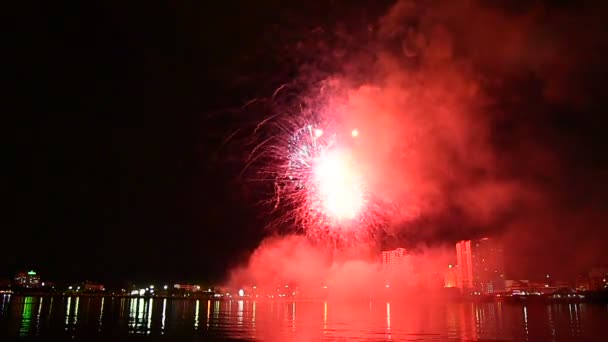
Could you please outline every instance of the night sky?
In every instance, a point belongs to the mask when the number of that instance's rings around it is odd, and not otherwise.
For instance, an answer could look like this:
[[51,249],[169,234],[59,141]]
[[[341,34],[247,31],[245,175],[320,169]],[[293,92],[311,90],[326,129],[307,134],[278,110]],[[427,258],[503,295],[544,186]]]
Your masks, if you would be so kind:
[[[316,29],[331,32],[336,26],[356,37],[389,9],[393,1],[322,1],[299,5],[278,1],[227,1],[221,5],[190,1],[160,5],[147,2],[108,1],[101,4],[32,4],[19,7],[8,73],[8,101],[16,106],[4,115],[10,116],[8,175],[5,179],[8,218],[3,225],[0,252],[0,277],[10,277],[17,269],[34,268],[44,277],[60,281],[89,279],[110,282],[129,280],[219,281],[230,267],[242,262],[269,232],[263,230],[267,220],[258,206],[260,189],[239,177],[247,152],[239,139],[225,144],[225,139],[238,128],[251,128],[270,112],[238,109],[253,98],[269,97],[280,85],[302,76],[315,67],[319,78],[332,71],[332,62],[319,57],[325,52],[310,34]],[[490,225],[479,227],[456,211],[422,217],[399,236],[412,245],[446,245],[460,239],[497,233],[514,242],[520,234],[539,235],[535,241],[513,251],[516,261],[538,256],[538,260],[571,260],[584,251],[591,255],[585,262],[607,262],[606,257],[608,197],[608,163],[605,108],[607,69],[603,62],[607,45],[602,38],[605,27],[589,13],[602,13],[594,2],[564,2],[544,7],[564,17],[571,26],[555,34],[558,43],[572,48],[566,62],[543,74],[522,66],[498,70],[491,65],[482,66],[491,75],[501,75],[503,80],[487,86],[486,93],[495,95],[492,125],[496,153],[502,156],[501,171],[539,190],[546,205],[540,214],[528,207],[505,214]],[[524,1],[505,6],[496,1],[487,3],[509,14],[535,10]],[[543,100],[543,86],[555,79],[559,82],[552,98],[558,101]],[[340,35],[325,34],[326,44],[342,44]],[[533,150],[547,158],[516,158],[519,154]],[[315,45],[303,53],[294,47]],[[587,54],[576,50],[594,46]]]

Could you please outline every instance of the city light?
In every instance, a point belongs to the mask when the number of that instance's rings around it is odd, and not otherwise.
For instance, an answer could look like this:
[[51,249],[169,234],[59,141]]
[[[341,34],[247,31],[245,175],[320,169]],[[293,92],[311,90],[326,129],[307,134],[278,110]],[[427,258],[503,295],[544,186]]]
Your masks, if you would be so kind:
[[352,137],[354,138],[358,137],[359,133],[358,129],[353,129],[351,133]]
[[241,297],[243,297],[245,293],[243,289],[239,289],[238,291],[238,295]]
[[164,285],[163,289],[166,290],[168,289],[168,285]]

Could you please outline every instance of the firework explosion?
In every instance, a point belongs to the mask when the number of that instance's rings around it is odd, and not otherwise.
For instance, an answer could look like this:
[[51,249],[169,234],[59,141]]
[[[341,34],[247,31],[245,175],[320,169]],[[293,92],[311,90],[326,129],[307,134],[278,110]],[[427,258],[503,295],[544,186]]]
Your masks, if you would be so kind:
[[289,147],[288,168],[289,178],[295,181],[302,190],[306,192],[306,197],[311,209],[324,216],[333,225],[357,218],[365,204],[364,184],[355,162],[346,149],[339,144],[336,133],[328,133],[324,135],[324,129],[310,124],[300,130],[305,134],[295,134]]
[[336,120],[335,116],[300,112],[296,115],[277,116],[263,123],[271,136],[254,147],[251,159],[258,162],[263,179],[274,183],[274,191],[271,200],[277,219],[273,224],[281,227],[303,231],[309,236],[322,240],[333,239],[343,240],[361,237],[369,233],[380,219],[373,209],[374,200],[368,191],[361,163],[355,152],[360,139],[360,131],[356,128],[347,128]]

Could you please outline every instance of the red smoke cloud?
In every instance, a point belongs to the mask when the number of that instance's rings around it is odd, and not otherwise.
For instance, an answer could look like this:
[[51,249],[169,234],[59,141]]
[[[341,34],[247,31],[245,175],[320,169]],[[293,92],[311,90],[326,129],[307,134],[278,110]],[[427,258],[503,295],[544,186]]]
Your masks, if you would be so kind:
[[[372,246],[366,245],[355,246],[341,250],[328,249],[326,245],[313,244],[305,237],[292,235],[267,239],[254,251],[247,264],[232,271],[226,286],[233,292],[240,288],[256,289],[260,293],[273,293],[277,287],[282,288],[286,285],[298,293],[298,298],[323,298],[335,300],[349,299],[384,298],[389,294],[394,295],[389,284],[398,285],[398,295],[409,296],[408,289],[414,292],[422,290],[427,295],[438,292],[443,285],[443,271],[451,259],[452,250],[425,250],[411,255],[412,269],[407,271],[401,270],[397,273],[386,272],[381,265],[379,254]],[[261,299],[267,299],[263,295]]]
[[[506,253],[522,254],[512,260],[527,259],[548,236],[566,246],[570,243],[558,232],[567,224],[589,226],[592,221],[605,221],[605,216],[596,210],[574,208],[575,213],[563,214],[568,207],[562,200],[572,194],[555,184],[571,184],[568,155],[556,147],[559,131],[543,122],[552,120],[555,104],[578,108],[585,107],[599,94],[585,90],[597,77],[589,72],[603,63],[597,51],[603,43],[594,32],[602,23],[597,6],[578,10],[576,16],[568,9],[525,4],[518,7],[496,7],[480,1],[424,2],[403,0],[396,3],[363,34],[349,34],[343,29],[333,31],[334,45],[318,41],[323,30],[316,30],[310,52],[322,57],[320,65],[331,70],[322,83],[322,112],[338,120],[345,131],[358,130],[357,143],[353,150],[359,160],[370,192],[379,199],[387,220],[383,231],[403,245],[447,243],[483,235],[504,236],[511,247]],[[253,276],[253,281],[289,278],[295,281],[316,283],[340,274],[363,274],[365,279],[372,279],[377,265],[371,256],[336,268],[333,257],[289,237],[285,243],[265,243],[254,253],[246,270],[233,274],[233,280]],[[572,269],[602,259],[598,248],[572,263]],[[571,251],[591,244],[584,238],[577,238],[578,246],[570,246]],[[585,28],[575,23],[580,16],[588,19]],[[558,267],[549,254],[541,262]],[[299,42],[297,52],[304,53],[307,42]],[[310,72],[311,64],[301,69],[314,75],[311,79],[324,78]],[[379,246],[365,246],[377,252]],[[337,283],[348,277],[337,276]],[[527,269],[538,271],[533,265]]]

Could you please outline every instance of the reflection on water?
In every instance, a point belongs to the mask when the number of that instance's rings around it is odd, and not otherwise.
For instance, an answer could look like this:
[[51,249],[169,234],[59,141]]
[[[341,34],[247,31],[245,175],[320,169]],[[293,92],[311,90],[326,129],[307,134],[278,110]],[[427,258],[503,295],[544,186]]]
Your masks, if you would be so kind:
[[323,301],[273,301],[263,302],[246,300],[220,301],[202,299],[192,300],[157,298],[65,297],[26,297],[3,295],[0,301],[0,337],[5,336],[85,337],[94,335],[127,337],[133,335],[187,337],[193,335],[227,338],[279,341],[289,340],[304,341],[324,339],[391,340],[415,339],[420,340],[563,340],[602,339],[608,319],[608,306],[596,304],[549,304],[537,303],[519,304],[499,302],[483,303],[428,303],[415,305],[404,302],[380,302],[338,303]]
[[161,329],[161,333],[164,334],[165,330],[166,313],[167,299],[165,299],[167,298],[163,299],[162,312]]
[[[154,299],[152,298],[145,299],[143,298],[130,298],[129,301],[129,318],[128,322],[129,332],[135,334],[151,334],[152,318]],[[163,330],[164,328],[164,318],[163,320]],[[164,314],[164,307],[163,309],[163,316]]]
[[22,314],[20,333],[21,336],[27,336],[29,332],[31,323],[32,310],[32,306],[33,298],[31,297],[26,297],[23,305]]

